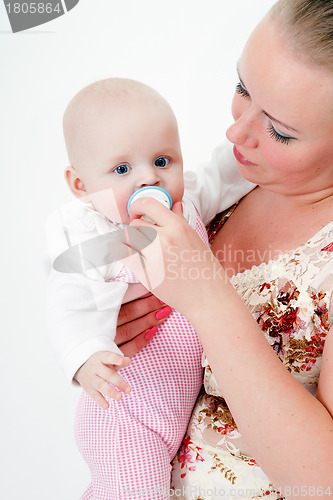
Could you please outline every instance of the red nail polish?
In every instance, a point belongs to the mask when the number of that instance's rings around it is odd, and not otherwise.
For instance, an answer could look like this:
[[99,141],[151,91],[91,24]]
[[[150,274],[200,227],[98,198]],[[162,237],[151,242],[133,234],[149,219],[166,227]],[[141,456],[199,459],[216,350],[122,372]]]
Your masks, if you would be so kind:
[[145,338],[147,341],[151,339],[154,336],[157,331],[157,327],[156,326],[152,327],[145,335]]
[[157,312],[155,316],[158,320],[162,319],[166,317],[170,314],[172,310],[170,306],[168,306],[164,308]]

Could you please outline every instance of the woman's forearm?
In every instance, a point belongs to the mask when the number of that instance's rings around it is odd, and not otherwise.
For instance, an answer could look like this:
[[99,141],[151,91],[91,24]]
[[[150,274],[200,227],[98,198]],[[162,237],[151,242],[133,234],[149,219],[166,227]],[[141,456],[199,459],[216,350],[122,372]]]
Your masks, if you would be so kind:
[[220,279],[216,279],[212,288],[212,282],[200,285],[201,306],[184,312],[197,330],[215,377],[241,432],[258,463],[276,486],[328,487],[332,483],[333,473],[333,421],[331,416],[321,403],[303,388],[284,367],[268,343],[259,327],[234,289],[220,274]]
[[[305,487],[309,498],[313,498],[311,487],[329,487],[333,477],[333,422],[330,414],[321,403],[306,391],[285,368],[265,338],[261,330],[242,300],[225,276],[220,264],[204,245],[198,236],[181,217],[168,211],[153,200],[142,200],[136,204],[141,212],[156,220],[159,245],[163,250],[163,262],[155,258],[156,252],[148,246],[143,253],[145,258],[145,268],[151,273],[158,272],[163,265],[165,278],[153,292],[161,299],[184,314],[197,331],[220,389],[251,452],[276,487],[294,486]],[[145,222],[135,221],[136,226],[145,226]],[[138,274],[141,268],[132,269]],[[303,491],[302,497],[307,498]]]

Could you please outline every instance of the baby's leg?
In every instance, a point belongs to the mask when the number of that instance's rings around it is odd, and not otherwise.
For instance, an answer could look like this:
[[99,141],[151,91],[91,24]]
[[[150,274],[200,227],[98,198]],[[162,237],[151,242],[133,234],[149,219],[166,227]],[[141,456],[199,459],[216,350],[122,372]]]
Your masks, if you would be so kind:
[[152,500],[163,500],[169,498],[170,482],[170,456],[167,447],[159,435],[144,425],[129,412],[127,406],[111,402],[109,410],[103,410],[87,395],[83,393],[79,403],[75,427],[78,446],[91,471],[92,482],[81,500],[127,500],[131,499]]

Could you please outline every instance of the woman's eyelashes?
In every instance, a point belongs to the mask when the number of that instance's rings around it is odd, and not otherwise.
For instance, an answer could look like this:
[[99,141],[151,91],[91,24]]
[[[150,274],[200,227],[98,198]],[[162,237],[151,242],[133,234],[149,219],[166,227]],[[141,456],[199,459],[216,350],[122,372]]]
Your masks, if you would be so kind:
[[288,144],[291,142],[289,141],[295,140],[295,138],[282,134],[276,131],[272,124],[267,129],[270,136],[272,138],[278,142],[282,143],[283,144]]
[[240,81],[236,86],[236,93],[237,93],[244,97],[249,97],[250,95],[246,89],[245,89],[241,83]]
[[[267,128],[270,137],[276,141],[282,144],[289,144],[290,141],[295,140],[295,138],[287,135],[285,135],[279,132],[274,128],[272,124]],[[241,82],[239,82],[236,86],[236,93],[242,96],[243,97],[250,97],[250,93],[246,90]]]

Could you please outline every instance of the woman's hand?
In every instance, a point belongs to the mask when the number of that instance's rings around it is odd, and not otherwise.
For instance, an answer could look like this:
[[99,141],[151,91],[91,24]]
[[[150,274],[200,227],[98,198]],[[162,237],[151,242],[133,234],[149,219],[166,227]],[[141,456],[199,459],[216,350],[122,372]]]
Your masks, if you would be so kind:
[[133,219],[130,225],[135,228],[150,241],[140,252],[140,259],[137,252],[132,255],[126,263],[139,278],[142,283],[160,298],[181,312],[185,315],[193,308],[193,304],[202,302],[204,292],[208,295],[214,293],[215,280],[224,279],[224,271],[217,260],[182,215],[181,203],[176,203],[171,212],[154,199],[144,198],[134,202],[131,206],[131,217],[138,217],[145,215],[156,222],[155,226],[140,219]]
[[164,321],[171,312],[171,308],[150,293],[147,295],[123,305],[120,310],[118,317],[117,329],[115,342],[126,357],[132,357],[149,343],[158,331],[158,325]]

